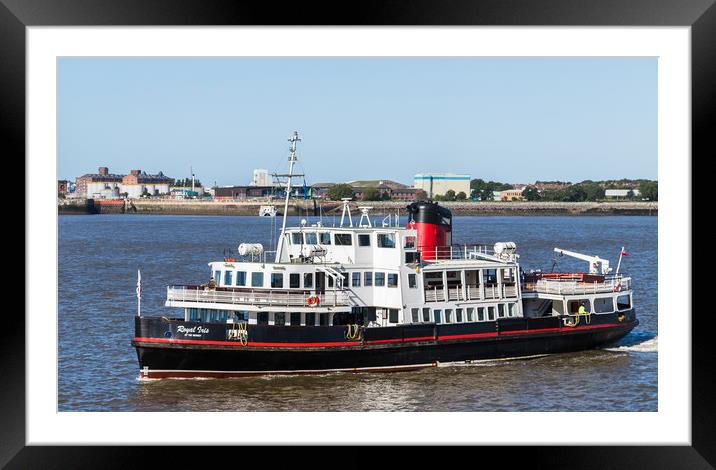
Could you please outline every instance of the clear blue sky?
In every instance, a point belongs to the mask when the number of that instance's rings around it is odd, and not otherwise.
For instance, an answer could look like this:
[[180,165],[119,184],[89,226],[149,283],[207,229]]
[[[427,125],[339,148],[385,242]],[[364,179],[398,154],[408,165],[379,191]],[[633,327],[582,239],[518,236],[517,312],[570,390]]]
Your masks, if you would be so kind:
[[176,178],[188,177],[190,165],[203,184],[248,184],[253,167],[286,172],[289,134],[297,129],[304,140],[299,144],[299,158],[308,183],[370,179],[389,179],[410,184],[415,172],[465,172],[474,178],[524,184],[538,180],[582,181],[586,179],[657,178],[657,59],[653,58],[385,58],[195,58],[64,58],[59,60],[58,106],[59,179],[71,179],[107,165],[113,173],[126,173],[135,168]]

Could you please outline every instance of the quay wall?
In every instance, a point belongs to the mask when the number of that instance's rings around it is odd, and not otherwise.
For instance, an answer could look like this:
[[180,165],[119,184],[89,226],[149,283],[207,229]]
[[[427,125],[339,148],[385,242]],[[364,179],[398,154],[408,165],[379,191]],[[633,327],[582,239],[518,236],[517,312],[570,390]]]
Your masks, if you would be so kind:
[[[116,213],[139,214],[195,215],[218,215],[257,216],[263,202],[182,200],[153,200],[149,199],[117,200],[61,200],[58,204],[58,214],[101,214]],[[658,202],[525,202],[496,202],[440,202],[457,216],[463,215],[480,216],[533,216],[537,215],[552,216],[637,215],[658,216]],[[288,210],[288,215],[319,215],[319,211],[325,216],[340,216],[342,209],[341,202],[308,200],[292,202]],[[357,201],[351,203],[352,217],[359,217],[358,206],[371,206],[371,215],[405,214],[406,202],[388,201]],[[280,214],[283,210],[283,204],[275,204]]]

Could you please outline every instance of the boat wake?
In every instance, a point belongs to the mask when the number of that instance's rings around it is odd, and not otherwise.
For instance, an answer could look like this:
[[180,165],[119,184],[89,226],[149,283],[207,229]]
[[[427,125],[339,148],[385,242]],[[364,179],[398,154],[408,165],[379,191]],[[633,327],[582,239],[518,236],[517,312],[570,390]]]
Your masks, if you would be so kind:
[[603,349],[608,351],[623,352],[653,353],[658,352],[658,336],[651,333],[632,333],[615,345]]

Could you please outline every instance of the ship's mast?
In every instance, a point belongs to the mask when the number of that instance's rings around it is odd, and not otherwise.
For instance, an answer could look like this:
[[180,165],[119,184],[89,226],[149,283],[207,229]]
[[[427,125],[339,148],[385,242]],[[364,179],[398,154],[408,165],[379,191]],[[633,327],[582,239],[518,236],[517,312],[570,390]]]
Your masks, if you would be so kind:
[[297,142],[301,141],[296,130],[294,131],[292,136],[287,140],[290,142],[289,171],[287,175],[286,191],[286,195],[283,216],[282,228],[276,251],[275,262],[279,262],[284,240],[284,234],[286,226],[289,201],[291,188],[292,178],[295,176],[302,176],[300,175],[294,175],[293,172],[294,166],[297,160],[296,153]]

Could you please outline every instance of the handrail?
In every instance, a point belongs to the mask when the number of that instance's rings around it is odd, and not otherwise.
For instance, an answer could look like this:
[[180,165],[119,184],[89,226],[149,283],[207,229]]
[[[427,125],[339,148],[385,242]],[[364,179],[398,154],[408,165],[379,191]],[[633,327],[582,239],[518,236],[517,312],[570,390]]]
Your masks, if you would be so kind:
[[218,290],[207,288],[202,289],[191,286],[168,286],[167,291],[167,302],[225,303],[230,304],[269,305],[275,305],[291,307],[308,306],[308,298],[315,296],[319,298],[318,306],[343,306],[352,305],[346,291],[329,290],[322,294],[312,294],[306,291],[283,291],[247,289],[241,290]]
[[532,284],[523,284],[523,290],[527,291],[560,295],[565,294],[592,294],[610,292],[631,291],[631,277],[626,277],[616,276],[601,282],[579,282],[574,280],[564,279],[541,279]]

